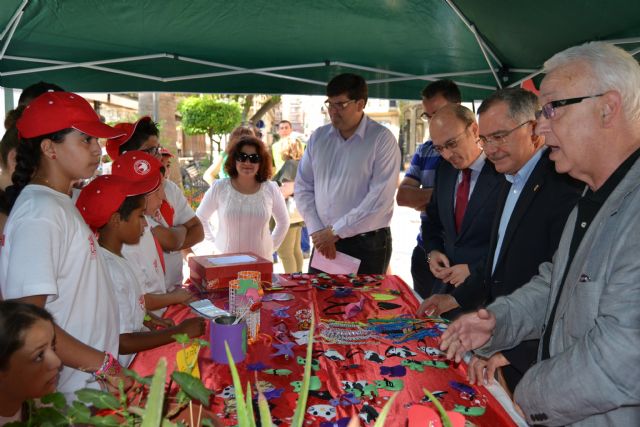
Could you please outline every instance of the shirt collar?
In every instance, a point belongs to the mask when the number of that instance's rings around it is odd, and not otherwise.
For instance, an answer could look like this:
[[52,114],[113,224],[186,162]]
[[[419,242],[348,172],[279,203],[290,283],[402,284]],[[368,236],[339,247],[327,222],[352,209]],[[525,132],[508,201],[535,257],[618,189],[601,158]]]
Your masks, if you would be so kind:
[[505,179],[512,184],[517,181],[518,182],[525,182],[527,181],[542,155],[546,149],[544,148],[539,150],[526,162],[524,166],[519,169],[514,175],[505,174]]
[[346,140],[343,138],[338,129],[336,129],[332,124],[331,130],[335,136],[345,141],[351,140],[356,136],[363,140],[365,139],[365,134],[368,118],[366,114],[364,114],[355,132],[351,137]]
[[485,162],[486,158],[486,154],[482,150],[480,154],[478,157],[469,167],[472,171],[479,172],[483,169]]

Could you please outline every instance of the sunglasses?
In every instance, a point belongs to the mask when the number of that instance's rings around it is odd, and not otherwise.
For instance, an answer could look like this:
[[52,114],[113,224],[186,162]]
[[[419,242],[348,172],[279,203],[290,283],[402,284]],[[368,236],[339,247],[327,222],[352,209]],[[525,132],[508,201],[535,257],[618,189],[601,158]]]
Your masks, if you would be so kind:
[[160,154],[161,146],[158,145],[158,146],[151,147],[146,149],[140,150],[153,156],[157,156]]
[[242,163],[246,163],[248,161],[253,164],[256,164],[260,162],[260,156],[257,154],[247,154],[243,152],[239,152],[235,160]]

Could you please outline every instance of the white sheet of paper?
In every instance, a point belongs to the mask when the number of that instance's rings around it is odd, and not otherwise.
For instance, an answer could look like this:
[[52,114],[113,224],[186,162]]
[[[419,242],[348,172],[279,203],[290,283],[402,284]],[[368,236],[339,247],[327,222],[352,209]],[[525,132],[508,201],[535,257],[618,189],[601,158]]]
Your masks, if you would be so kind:
[[191,308],[201,315],[208,318],[213,318],[223,316],[229,316],[228,312],[214,305],[210,300],[206,299],[201,299],[203,300],[196,301],[189,304]]
[[207,258],[208,262],[215,265],[225,265],[255,262],[257,258],[247,255],[233,255],[231,256],[220,257],[214,258]]
[[361,262],[361,260],[341,252],[336,252],[336,258],[332,260],[329,260],[318,251],[314,251],[311,267],[312,267],[330,274],[346,274],[357,273]]

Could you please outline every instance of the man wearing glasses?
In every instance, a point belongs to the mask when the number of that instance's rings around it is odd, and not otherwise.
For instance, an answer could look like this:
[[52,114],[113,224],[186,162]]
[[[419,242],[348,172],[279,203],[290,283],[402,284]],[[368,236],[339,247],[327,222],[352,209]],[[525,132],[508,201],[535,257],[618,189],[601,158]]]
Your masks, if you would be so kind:
[[427,217],[422,226],[422,234],[429,267],[436,280],[432,296],[422,303],[420,313],[424,312],[428,306],[433,312],[439,305],[439,300],[447,298],[454,288],[468,281],[476,281],[481,273],[488,252],[491,227],[496,211],[496,203],[499,188],[504,179],[487,160],[479,144],[478,126],[472,111],[460,105],[451,104],[443,107],[431,119],[429,128],[434,150],[440,153],[444,160],[438,167],[435,178],[436,182],[430,203],[427,207]]
[[[550,261],[557,248],[561,233],[567,218],[579,197],[584,185],[565,174],[557,173],[549,156],[550,151],[544,147],[544,138],[534,132],[536,123],[535,114],[539,107],[538,97],[534,94],[521,88],[510,88],[497,91],[484,101],[478,110],[480,141],[486,155],[498,172],[505,174],[506,182],[502,185],[498,198],[498,211],[493,223],[488,259],[481,276],[477,282],[468,281],[457,288],[441,302],[434,314],[438,314],[459,307],[466,311],[477,309],[482,304],[493,302],[497,297],[510,294],[527,282],[537,273],[539,264]],[[486,368],[488,378],[492,378],[496,368],[501,367],[507,385],[512,392],[523,374],[536,360],[538,340],[527,340],[514,348],[495,355],[488,361],[478,358],[473,359],[469,372],[472,382],[483,376]]]
[[[387,271],[391,254],[391,236],[389,226],[393,212],[394,196],[397,184],[400,164],[400,153],[395,137],[388,129],[366,116],[363,111],[367,101],[368,94],[366,82],[362,77],[354,74],[342,74],[333,78],[326,87],[327,98],[325,104],[332,123],[321,127],[312,134],[299,166],[295,184],[295,195],[297,204],[312,237],[315,253],[319,252],[329,259],[334,259],[338,250],[361,260],[358,274],[383,274]],[[309,272],[318,272],[310,267]]]
[[[430,138],[417,148],[410,165],[398,189],[396,200],[399,206],[407,206],[415,209],[420,212],[421,222],[426,221],[426,208],[431,197],[435,180],[435,173],[441,158],[438,152],[434,150]],[[461,100],[460,90],[452,80],[440,80],[429,84],[422,90],[422,98],[423,112],[421,116],[427,127],[430,119],[436,111],[448,104],[460,104]],[[419,232],[411,260],[411,270],[414,288],[417,293],[424,298],[428,297],[431,293],[434,279],[426,262],[426,255],[423,244],[422,233]]]
[[640,352],[640,239],[640,161],[640,66],[632,55],[617,47],[603,42],[592,42],[558,53],[544,64],[546,75],[541,84],[540,100],[542,105],[535,131],[544,136],[556,169],[586,183],[587,188],[568,218],[552,262],[540,264],[538,274],[511,295],[499,298],[485,309],[462,316],[451,325],[443,336],[442,347],[450,357],[459,360],[466,351],[475,349],[483,358],[512,347],[525,340],[540,339],[537,362],[527,371],[515,389],[514,399],[529,424],[595,426],[640,425]]

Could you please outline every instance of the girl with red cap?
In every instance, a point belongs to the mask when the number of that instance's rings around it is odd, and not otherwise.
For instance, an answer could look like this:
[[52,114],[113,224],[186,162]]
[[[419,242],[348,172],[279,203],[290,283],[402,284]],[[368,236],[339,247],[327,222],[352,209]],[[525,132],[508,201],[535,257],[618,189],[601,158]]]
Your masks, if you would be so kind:
[[75,94],[64,92],[48,92],[36,98],[25,109],[17,124],[20,141],[16,155],[17,166],[12,178],[18,194],[5,227],[0,254],[0,288],[4,297],[44,307],[51,312],[57,324],[56,331],[59,356],[65,366],[60,374],[59,389],[71,399],[75,390],[87,387],[97,388],[99,384],[116,384],[121,375],[119,364],[113,355],[118,353],[118,336],[119,324],[117,303],[100,258],[97,254],[97,241],[68,196],[73,180],[91,178],[99,164],[101,151],[97,138],[111,138],[119,136],[119,132],[101,122],[87,101]]

